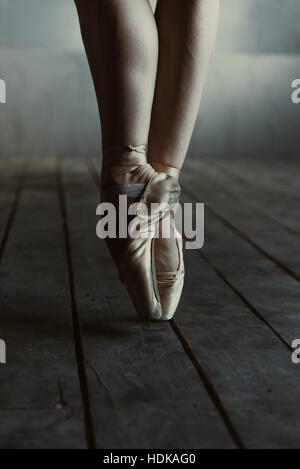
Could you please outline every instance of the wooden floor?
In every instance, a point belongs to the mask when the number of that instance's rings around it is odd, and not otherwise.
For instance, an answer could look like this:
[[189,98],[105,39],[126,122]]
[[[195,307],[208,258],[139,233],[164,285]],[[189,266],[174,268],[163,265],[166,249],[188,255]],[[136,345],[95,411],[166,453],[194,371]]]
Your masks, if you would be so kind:
[[98,190],[94,163],[75,160],[52,161],[48,159],[22,161],[0,159],[0,337],[7,343],[7,365],[0,365],[0,448],[300,448],[300,367],[291,362],[292,341],[300,337],[299,313],[300,307],[300,216],[300,165],[244,161],[227,163],[203,159],[188,163],[183,178],[183,201],[206,202],[206,243],[202,251],[186,251],[187,280],[182,302],[174,323],[152,324],[139,322],[125,291],[119,282],[104,243],[97,239],[95,233]]

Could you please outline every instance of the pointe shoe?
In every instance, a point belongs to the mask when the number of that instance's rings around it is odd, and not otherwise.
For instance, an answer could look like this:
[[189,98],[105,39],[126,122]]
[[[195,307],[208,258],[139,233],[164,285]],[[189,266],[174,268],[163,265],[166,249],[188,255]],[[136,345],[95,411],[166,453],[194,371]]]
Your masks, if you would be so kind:
[[[137,146],[127,145],[117,146],[104,149],[103,156],[104,157],[101,175],[101,202],[108,202],[117,208],[119,207],[119,195],[127,195],[127,209],[132,204],[138,201],[155,171],[147,161],[146,156],[146,145],[139,145]],[[116,265],[118,266],[125,248],[126,240],[117,238],[115,239],[107,238],[105,242]],[[118,226],[119,217],[117,217],[117,232],[119,232],[119,224]]]
[[176,229],[174,218],[174,216],[171,212],[169,216],[171,222],[176,242],[177,255],[179,259],[178,270],[169,272],[166,271],[156,272],[157,283],[160,299],[162,310],[162,321],[168,321],[172,319],[176,311],[180,301],[184,284],[185,271],[184,267],[182,235]]
[[[107,243],[119,270],[119,277],[126,287],[138,314],[142,319],[161,320],[162,313],[156,276],[155,263],[155,236],[158,223],[164,215],[161,211],[143,217],[143,229],[148,232],[148,237],[127,238],[121,247],[117,249],[117,255],[114,251],[114,243]],[[176,178],[162,173],[158,173],[147,163],[144,146],[135,147],[126,146],[126,155],[122,152],[113,157],[110,163],[110,174],[102,179],[110,182],[111,186],[103,185],[102,190],[102,200],[109,201],[115,200],[119,194],[129,194],[129,202],[139,201],[133,222],[140,222],[140,207],[145,206],[149,211],[152,203],[161,203],[171,204],[176,203],[179,197],[180,189]],[[137,147],[140,151],[136,151]]]
[[[178,260],[178,267],[176,271],[167,271],[167,269],[162,271],[157,271],[156,275],[158,288],[162,309],[162,321],[168,321],[172,319],[176,311],[180,301],[184,284],[185,271],[183,253],[183,243],[181,234],[175,229],[174,210],[169,212],[168,217],[163,221],[170,223],[171,229],[170,229],[176,242],[173,249],[177,251],[174,254]],[[180,172],[178,168],[157,162],[152,162],[153,168],[157,171],[161,171],[176,178],[178,180]],[[156,248],[156,256],[159,258],[165,254],[157,241]],[[164,263],[166,267],[170,264],[174,265],[174,262],[169,262],[167,258]]]

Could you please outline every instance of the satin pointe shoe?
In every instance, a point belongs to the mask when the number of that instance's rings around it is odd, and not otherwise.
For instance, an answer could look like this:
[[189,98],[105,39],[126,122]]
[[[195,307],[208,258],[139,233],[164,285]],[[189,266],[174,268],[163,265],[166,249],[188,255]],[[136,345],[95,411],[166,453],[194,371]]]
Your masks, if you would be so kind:
[[[175,239],[176,251],[175,255],[178,260],[178,269],[175,271],[164,271],[156,272],[157,283],[160,299],[162,310],[162,316],[161,320],[168,321],[172,319],[176,311],[180,301],[184,284],[185,271],[184,267],[183,250],[183,243],[181,235],[176,228],[174,218],[174,212],[170,212],[166,221],[171,224],[171,231]],[[156,250],[156,255],[162,255],[160,249],[158,249],[158,253]]]
[[[103,161],[101,175],[101,202],[110,202],[118,211],[120,198],[121,195],[126,196],[127,208],[132,204],[137,202],[141,196],[147,184],[155,172],[153,168],[148,163],[146,157],[146,145],[137,145],[139,146],[125,145],[116,146],[103,149]],[[125,248],[126,239],[115,238],[117,239],[107,238],[105,241],[116,266],[118,266],[123,252]],[[119,231],[119,217],[117,217],[117,234]]]
[[130,297],[140,318],[144,320],[161,320],[162,313],[156,276],[155,263],[155,236],[158,223],[167,212],[157,211],[151,211],[152,204],[173,204],[178,200],[180,191],[177,179],[162,173],[157,173],[147,162],[145,145],[136,146],[127,145],[118,151],[114,149],[108,160],[106,153],[107,167],[105,164],[102,176],[102,201],[112,202],[117,207],[119,195],[127,195],[128,206],[135,201],[135,209],[130,225],[134,227],[142,225],[142,236],[129,236],[124,240],[107,240],[108,246],[119,271],[119,277],[126,287]]
[[[157,282],[162,309],[162,320],[167,321],[172,319],[178,307],[184,285],[185,270],[184,266],[183,249],[183,243],[181,235],[176,228],[175,222],[174,218],[178,204],[176,204],[163,221],[169,225],[170,238],[174,238],[170,242],[171,249],[166,249],[165,245],[160,239],[156,241],[155,254],[157,259],[159,259],[159,267],[157,267]],[[178,180],[180,172],[178,168],[153,161],[152,165],[156,171],[161,171],[173,176]],[[169,271],[169,265],[171,268]]]

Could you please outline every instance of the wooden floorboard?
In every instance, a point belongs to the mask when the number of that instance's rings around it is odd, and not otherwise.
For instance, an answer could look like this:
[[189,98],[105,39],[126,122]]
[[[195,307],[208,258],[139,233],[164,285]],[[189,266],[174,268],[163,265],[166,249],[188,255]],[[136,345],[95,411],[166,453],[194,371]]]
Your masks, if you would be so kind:
[[26,162],[22,162],[18,160],[9,160],[6,162],[0,159],[0,261],[6,244],[19,202],[22,190],[27,167]]
[[186,251],[187,276],[186,285],[182,302],[176,317],[176,321],[181,329],[192,351],[212,383],[240,435],[246,448],[299,448],[299,440],[294,432],[299,423],[300,406],[297,401],[297,395],[300,383],[299,369],[291,363],[291,353],[273,333],[270,329],[259,320],[212,269],[208,273],[206,262],[192,252]]
[[78,428],[82,426],[82,410],[68,407],[59,411],[51,409],[35,409],[31,410],[23,409],[12,409],[0,410],[0,427],[1,449],[70,449],[85,448],[85,443],[80,434],[79,436]]
[[292,277],[300,281],[300,271],[299,240],[298,236],[289,232],[273,220],[265,216],[257,210],[245,204],[240,200],[233,193],[223,190],[202,172],[197,170],[192,171],[187,169],[184,175],[183,185],[188,192],[192,184],[195,187],[194,192],[199,200],[206,202],[207,209],[213,211],[216,216],[233,231],[240,237],[253,246],[276,264],[286,273]]
[[[206,240],[203,252],[213,266],[240,295],[247,302],[253,307],[253,312],[259,314],[290,346],[294,337],[300,334],[298,315],[298,306],[300,302],[300,295],[299,282],[289,275],[283,274],[280,268],[245,240],[240,238],[236,231],[224,224],[222,219],[218,218],[208,208],[205,220]],[[202,184],[201,195],[211,203],[213,199],[210,194],[217,191],[209,187],[209,194],[206,190],[206,186]],[[189,187],[195,194],[200,190],[190,182]],[[255,217],[251,221],[255,224]]]
[[[218,344],[227,361],[232,364],[233,372],[237,370],[242,374],[244,369],[251,381],[251,393],[246,388],[242,389],[242,380],[238,386],[238,402],[241,398],[241,406],[244,410],[242,425],[248,420],[249,427],[245,428],[245,434],[234,416],[234,409],[226,407],[236,427],[241,434],[247,447],[290,447],[297,447],[297,438],[293,442],[291,437],[295,423],[291,414],[291,401],[296,402],[296,391],[294,397],[289,397],[289,386],[297,389],[299,385],[299,374],[296,366],[291,363],[291,344],[293,339],[300,336],[298,312],[300,294],[298,281],[285,273],[278,266],[239,235],[242,223],[248,215],[248,226],[253,229],[246,236],[254,236],[256,223],[256,212],[248,209],[241,199],[226,193],[212,180],[205,179],[207,172],[198,164],[191,165],[183,177],[183,186],[188,188],[182,201],[192,200],[187,195],[194,195],[193,201],[208,201],[208,206],[219,209],[222,216],[218,217],[214,211],[206,210],[205,227],[206,241],[199,260],[211,266],[213,274],[219,277],[218,282],[210,280],[213,284],[212,301],[227,313],[223,317],[224,325],[216,328],[225,332],[228,321],[228,338],[220,336]],[[193,349],[197,351],[197,358],[201,352],[201,362],[203,367],[203,347],[201,339],[194,331],[194,327],[186,328],[185,323],[191,314],[190,323],[196,322],[193,313],[186,314],[190,291],[192,296],[197,287],[187,280],[185,307],[184,312],[177,314],[177,320]],[[203,295],[204,303],[199,302],[199,318],[203,318],[207,293],[212,286],[206,273],[201,281],[201,268],[192,265],[196,262],[194,254],[187,253],[190,257],[188,272],[195,275],[204,290]],[[253,417],[257,419],[257,423],[250,424],[251,404],[252,398],[256,401],[262,415],[272,419],[272,432],[265,431],[263,418],[260,423],[255,411]],[[246,317],[238,319],[229,311],[229,306],[233,307],[239,304]],[[240,348],[241,352],[231,350],[230,329],[236,347],[241,337]],[[225,300],[229,287],[233,296],[229,302]],[[265,398],[262,388],[262,375],[265,382],[264,388],[269,400]],[[223,282],[224,293],[216,288],[219,282]],[[283,379],[289,384],[285,390],[281,389]],[[191,299],[191,311],[195,309],[195,300]],[[248,435],[248,431],[255,428],[256,435]],[[211,307],[209,314],[214,318],[216,313]],[[235,397],[234,405],[238,410],[239,404]],[[233,217],[237,213],[243,213],[243,217]],[[296,407],[295,414],[299,416],[300,408]],[[224,401],[223,392],[217,389]],[[286,423],[283,430],[282,423],[284,419]],[[233,222],[239,228],[234,230]],[[225,223],[229,215],[229,225]],[[208,332],[207,324],[203,329]],[[213,333],[209,332],[209,337],[213,337]],[[243,360],[249,360],[248,366]],[[263,222],[259,218],[258,225]],[[223,381],[222,388],[226,389]],[[204,344],[204,353],[207,348]],[[273,368],[276,360],[277,366]]]
[[74,266],[77,304],[80,317],[87,363],[89,386],[98,448],[232,448],[236,446],[215,405],[209,396],[193,364],[169,324],[151,324],[143,323],[138,320],[125,291],[118,281],[117,276],[104,243],[96,238],[95,231],[96,220],[95,211],[99,200],[97,188],[91,189],[92,178],[87,174],[65,167],[64,180]]
[[75,358],[63,243],[63,238],[53,164],[47,161],[33,163],[26,179],[17,212],[4,250],[0,267],[0,289],[1,337],[7,341],[7,365],[1,365],[0,414],[0,447],[15,448],[25,446],[42,447],[85,447],[85,434]]
[[[300,170],[298,170],[289,163],[285,164],[278,164],[278,162],[274,162],[259,160],[239,159],[241,160],[229,160],[214,158],[200,158],[193,160],[192,164],[199,164],[203,159],[204,165],[207,162],[214,163],[225,169],[234,175],[245,178],[259,189],[268,190],[272,192],[276,196],[277,192],[281,194],[283,198],[290,198],[296,202],[299,200],[299,190],[298,192]],[[257,195],[254,191],[253,198]]]
[[7,365],[0,365],[0,448],[78,448],[82,447],[115,448],[250,448],[299,449],[300,406],[298,397],[300,385],[299,368],[291,362],[291,340],[300,337],[299,314],[300,295],[299,218],[295,220],[299,195],[295,166],[274,165],[268,175],[268,163],[248,163],[230,161],[225,169],[223,162],[193,161],[188,163],[182,178],[184,190],[182,201],[206,202],[206,241],[202,251],[185,251],[187,277],[182,301],[174,322],[161,324],[140,322],[122,285],[103,241],[96,239],[96,206],[99,201],[97,171],[84,160],[64,160],[57,163],[50,159],[33,160],[27,168],[21,159],[0,160],[0,326],[0,337],[7,340]]
[[[200,161],[196,163],[196,168],[210,178],[215,184],[220,186],[223,191],[228,191],[236,197],[246,206],[250,206],[262,213],[267,219],[271,218],[285,229],[295,234],[300,238],[300,192],[291,186],[291,179],[298,182],[298,188],[300,184],[300,174],[297,176],[290,174],[286,171],[275,169],[261,164],[255,171],[256,177],[253,177],[248,164],[248,167],[238,162],[227,165],[226,162],[221,163],[217,161],[207,160]],[[195,167],[192,163],[191,167]]]

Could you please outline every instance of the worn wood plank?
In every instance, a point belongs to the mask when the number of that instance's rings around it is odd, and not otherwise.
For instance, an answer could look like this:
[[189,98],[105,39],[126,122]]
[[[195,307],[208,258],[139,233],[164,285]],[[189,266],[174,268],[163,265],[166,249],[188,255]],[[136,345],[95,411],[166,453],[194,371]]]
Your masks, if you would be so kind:
[[[299,322],[298,318],[299,312],[300,294],[299,283],[295,278],[284,274],[280,268],[245,240],[240,238],[237,233],[225,224],[209,210],[206,210],[206,243],[203,251],[210,261],[245,300],[249,302],[254,308],[253,312],[258,314],[290,345],[295,337],[300,334]],[[205,186],[201,185],[201,196],[207,200],[209,206],[211,201],[210,192],[205,192]],[[196,194],[196,201],[198,197],[199,188],[195,183],[189,183],[189,190]],[[245,206],[242,200],[236,199],[240,205]]]
[[[0,412],[0,446],[8,443],[10,447],[18,447],[25,444],[29,447],[48,447],[47,441],[54,443],[60,439],[59,447],[85,447],[85,437],[79,387],[75,359],[63,240],[53,163],[45,160],[42,162],[33,162],[24,189],[16,217],[5,249],[0,268],[0,290],[1,336],[7,342],[7,364],[1,366]],[[20,432],[24,433],[24,444],[20,439]],[[32,409],[41,409],[33,415]],[[78,409],[75,413],[70,408]]]
[[[242,239],[211,212],[206,210],[206,244],[203,251],[208,258],[219,271],[242,296],[247,301],[254,307],[254,313],[260,315],[286,342],[290,347],[294,338],[300,336],[299,315],[300,293],[299,282],[295,278],[284,274],[280,268],[246,241]],[[193,183],[189,187],[196,195],[200,190]],[[243,200],[236,198],[241,206],[246,207]],[[205,199],[210,203],[209,195],[204,192]],[[204,194],[201,189],[201,196]]]
[[[300,384],[299,370],[292,364],[290,351],[278,339],[267,326],[258,319],[213,270],[207,272],[207,263],[189,250],[186,254],[187,276],[183,299],[176,317],[178,323],[194,355],[213,384],[244,443],[247,448],[299,448],[300,444],[297,432],[300,425],[300,405],[297,397]],[[224,251],[224,256],[230,255]]]
[[[289,165],[282,166],[275,162],[269,162],[261,160],[254,160],[256,161],[241,158],[240,160],[232,159],[221,160],[217,158],[212,160],[210,157],[208,161],[214,161],[224,166],[233,174],[237,176],[241,175],[258,188],[265,190],[267,189],[275,194],[281,194],[283,198],[287,197],[296,203],[299,201],[299,175],[297,171],[292,169]],[[199,164],[202,158],[199,158]]]
[[[271,218],[288,230],[294,232],[300,237],[300,195],[299,191],[300,175],[292,175],[286,170],[281,169],[280,176],[280,180],[277,176],[279,172],[272,167],[257,166],[256,171],[256,178],[252,178],[251,173],[244,165],[237,162],[235,164],[231,163],[229,167],[225,164],[209,160],[191,162],[190,168],[202,172],[214,181],[215,184],[220,186],[222,190],[229,192],[242,201],[245,206],[250,206],[262,213],[267,219]],[[293,188],[292,193],[290,186],[292,180],[298,182],[297,189]]]
[[25,170],[24,164],[25,162],[18,160],[19,161],[8,159],[0,159],[0,258],[4,249],[5,245],[17,206],[22,188],[22,181]]
[[[253,314],[259,317],[290,346],[294,338],[300,337],[299,313],[300,295],[299,283],[293,278],[283,273],[281,269],[240,237],[225,225],[208,210],[206,210],[205,219],[205,233],[206,239],[204,247],[201,251],[212,265],[226,280],[228,284],[244,302],[251,305]],[[196,189],[191,188],[196,194]]]
[[252,207],[239,203],[236,196],[220,188],[201,171],[191,171],[187,168],[185,172],[183,181],[186,188],[194,185],[201,200],[206,202],[207,208],[213,210],[216,215],[239,236],[254,246],[257,250],[261,252],[280,267],[286,273],[300,281],[300,270],[299,239],[297,235],[290,232],[273,220],[265,216]]
[[64,179],[71,239],[72,253],[74,263],[77,306],[80,316],[84,340],[84,346],[89,369],[89,384],[97,437],[97,447],[104,448],[230,448],[236,447],[209,397],[192,363],[186,354],[169,324],[151,324],[143,323],[138,320],[125,291],[118,281],[115,269],[103,242],[97,239],[95,233],[96,220],[95,211],[99,199],[97,190],[91,188],[91,177],[80,168],[76,168],[72,165],[73,175],[67,167],[64,172]]
[[68,407],[59,411],[51,409],[20,409],[8,409],[0,411],[0,428],[1,448],[6,449],[75,449],[85,445],[78,441],[78,425],[81,425],[82,419],[82,410]]
[[282,159],[281,161],[275,162],[275,164],[278,164],[279,168],[283,169],[285,171],[283,172],[288,172],[292,175],[295,176],[295,174],[298,176],[300,176],[300,166],[299,161],[293,160],[286,160]]
[[[195,253],[187,252],[188,273],[183,303],[177,315],[177,321],[188,340],[192,349],[213,382],[247,447],[295,448],[299,447],[298,439],[293,437],[293,433],[299,419],[300,407],[296,405],[299,382],[298,368],[292,364],[288,346],[294,338],[300,337],[298,320],[299,294],[299,283],[290,277],[220,220],[207,209],[206,214],[206,242],[203,251],[204,258],[195,259]],[[194,169],[193,176],[183,176],[184,184],[188,186],[188,192],[196,195],[196,199],[217,205],[215,197],[218,188],[212,184],[208,184],[203,176],[198,177]],[[255,314],[257,311],[288,343],[283,343],[267,324],[263,323]],[[226,208],[227,198],[220,197],[220,210],[222,214],[227,213]],[[207,261],[212,268],[210,276],[204,271],[203,262],[207,267]],[[191,197],[185,197],[182,201],[188,201]],[[243,207],[246,217],[249,212]],[[199,284],[203,288],[199,294]],[[288,393],[293,388],[292,395]]]

